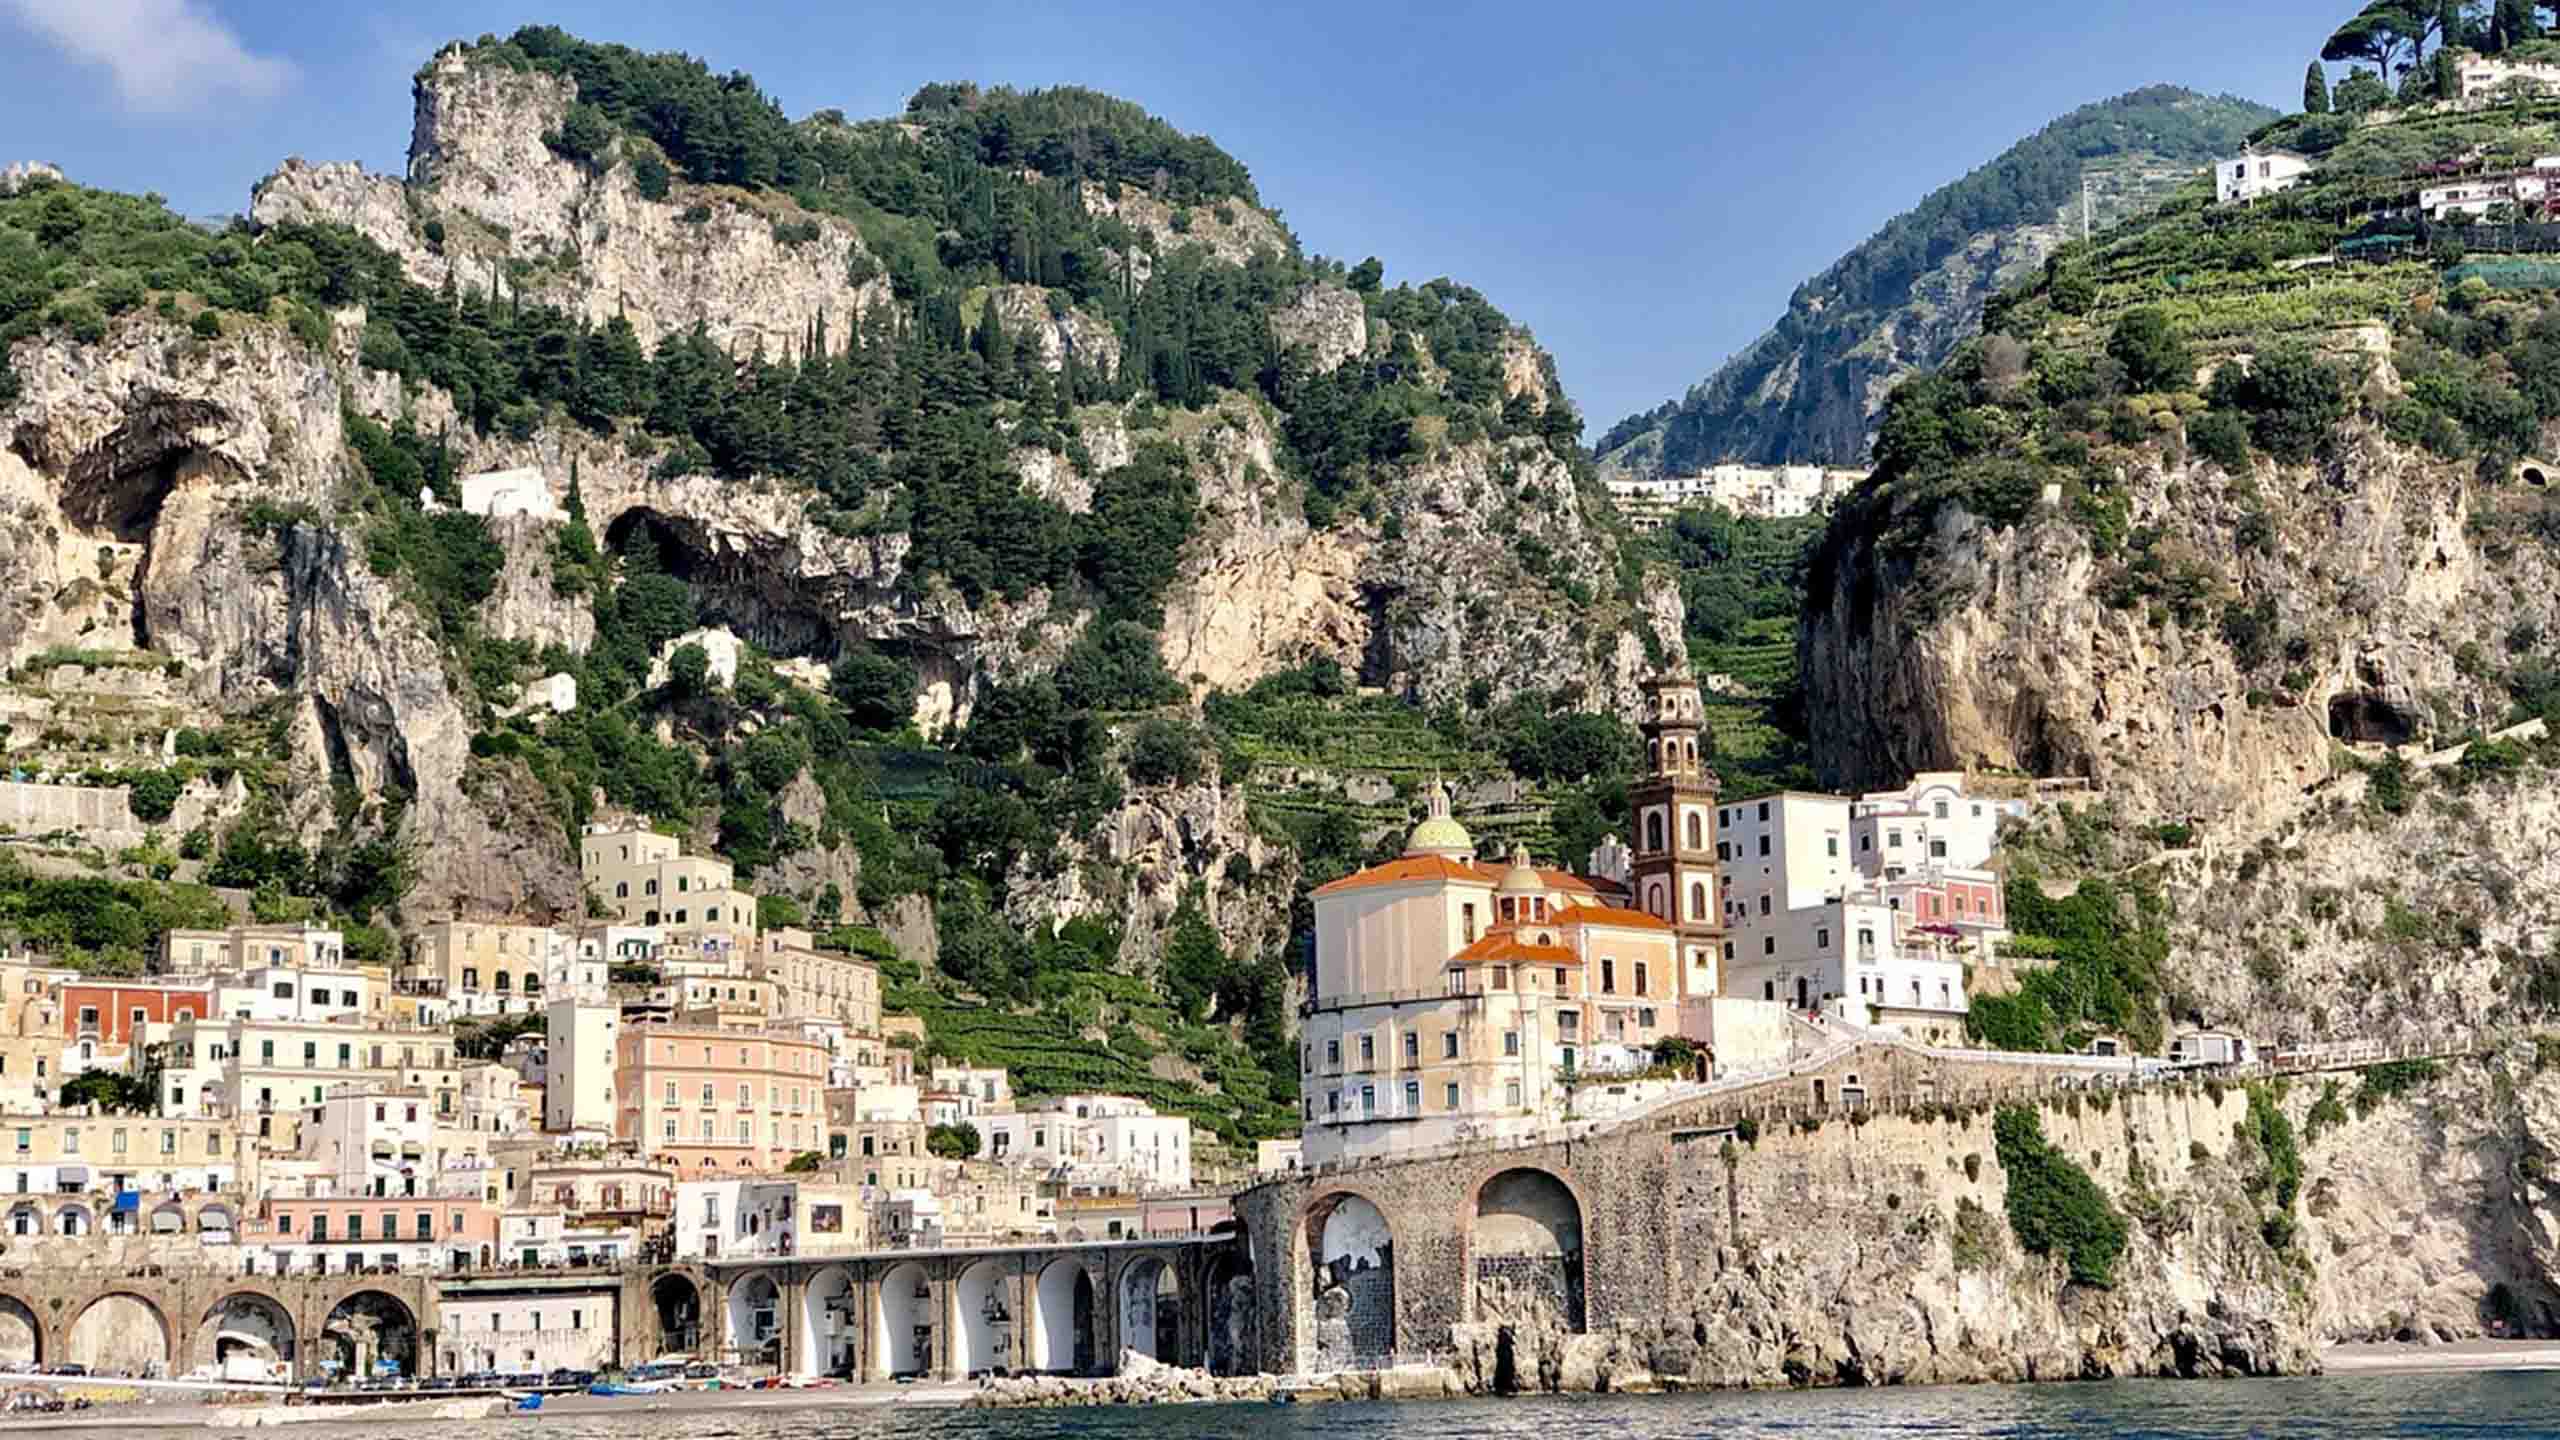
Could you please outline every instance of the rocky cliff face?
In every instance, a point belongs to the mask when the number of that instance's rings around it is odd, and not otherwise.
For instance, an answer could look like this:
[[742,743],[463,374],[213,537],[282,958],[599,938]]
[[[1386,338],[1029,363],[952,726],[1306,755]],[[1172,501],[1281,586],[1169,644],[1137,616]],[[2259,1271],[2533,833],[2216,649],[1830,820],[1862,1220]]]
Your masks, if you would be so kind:
[[[542,913],[575,904],[575,879],[557,829],[463,793],[472,716],[447,678],[437,641],[394,585],[373,573],[347,535],[328,523],[346,478],[337,372],[275,327],[251,324],[209,343],[156,320],[133,318],[96,346],[24,343],[14,353],[25,392],[0,419],[0,501],[13,521],[0,536],[0,572],[11,576],[0,618],[0,658],[14,663],[54,644],[162,655],[175,698],[221,714],[280,699],[289,703],[293,817],[314,844],[343,837],[328,794],[341,779],[369,797],[406,796],[405,833],[428,863],[419,894],[428,905],[466,900]],[[288,518],[248,523],[252,503]]]
[[[307,350],[280,325],[232,320],[216,341],[140,315],[118,321],[103,346],[47,337],[15,349],[24,392],[0,417],[0,504],[15,521],[0,538],[0,661],[59,645],[130,650],[175,660],[180,698],[228,714],[277,698],[298,706],[291,819],[314,848],[342,839],[332,787],[409,799],[400,821],[420,870],[411,908],[570,912],[578,903],[568,849],[527,772],[470,756],[470,738],[510,696],[477,693],[399,586],[366,566],[341,409],[447,438],[460,474],[532,466],[565,502],[572,474],[592,530],[608,544],[644,528],[693,591],[702,616],[780,659],[818,665],[859,644],[906,656],[922,677],[915,718],[928,736],[964,723],[989,686],[1054,667],[1092,618],[1082,599],[1048,592],[972,601],[912,567],[913,539],[895,524],[850,525],[786,484],[666,474],[658,443],[634,430],[599,436],[556,416],[515,432],[477,433],[442,390],[367,369],[360,356],[365,314],[346,310],[327,346]],[[1498,690],[1567,688],[1590,706],[1630,707],[1649,660],[1679,661],[1678,597],[1666,582],[1628,602],[1614,535],[1586,522],[1570,470],[1534,442],[1440,444],[1430,461],[1395,479],[1379,514],[1315,532],[1275,442],[1279,420],[1256,398],[1229,395],[1207,413],[1155,411],[1156,436],[1182,445],[1204,512],[1165,604],[1164,658],[1200,695],[1327,655],[1374,681],[1438,702],[1487,677]],[[576,96],[572,81],[448,51],[419,75],[408,176],[291,161],[257,188],[256,221],[342,223],[384,247],[418,285],[503,290],[599,322],[625,315],[645,345],[699,327],[737,355],[796,347],[814,326],[895,302],[854,228],[772,194],[678,183],[662,202],[640,195],[627,136],[588,167],[547,146]],[[1295,858],[1253,834],[1237,794],[1135,793],[1103,833],[1076,839],[1066,872],[1025,878],[1022,923],[1120,910],[1142,961],[1188,885],[1200,880],[1238,953],[1264,954],[1284,932]],[[505,562],[477,621],[487,636],[581,653],[597,634],[589,599],[556,588],[551,522],[517,518],[492,525]],[[1093,186],[1086,201],[1159,249],[1195,243],[1229,264],[1293,244],[1271,215],[1236,201],[1180,209],[1136,190]],[[984,291],[1027,358],[1106,377],[1121,363],[1114,328],[1033,286]],[[1094,480],[1135,453],[1130,407],[1098,404],[1079,411],[1080,457],[1027,447],[1015,456],[1025,487],[1079,513],[1091,508]],[[1328,369],[1385,343],[1349,290],[1312,283],[1270,323]],[[1543,403],[1553,369],[1524,334],[1503,352],[1504,384]],[[853,891],[849,853],[788,856],[781,873]]]
[[321,221],[346,224],[395,255],[416,283],[503,289],[558,306],[596,325],[625,314],[644,346],[701,325],[715,344],[739,355],[798,347],[822,318],[840,335],[854,313],[890,302],[890,288],[851,225],[770,195],[679,183],[659,202],[640,194],[628,162],[636,142],[618,138],[600,170],[562,159],[542,138],[558,132],[577,89],[568,78],[475,62],[462,52],[448,50],[419,75],[407,180],[368,175],[351,164],[308,165],[293,159],[257,187],[251,213],[256,222]]
[[1858,309],[1848,297],[1813,284],[1798,292],[1781,321],[1697,388],[1657,425],[1623,437],[1600,457],[1612,477],[1640,478],[1693,472],[1706,463],[1863,465],[1886,396],[1900,380],[1943,363],[1961,342],[1979,333],[1984,301],[2030,273],[2073,232],[2058,214],[2052,221],[1978,233],[1917,278],[1905,303],[1883,311]]
[[[2507,701],[2480,658],[2510,655],[2507,636],[2551,620],[2551,567],[2534,544],[2517,545],[2497,521],[2539,498],[2466,486],[2454,471],[2365,433],[2328,465],[2279,469],[2261,459],[2253,476],[2233,477],[2198,459],[2130,468],[2124,484],[2133,530],[2154,529],[2154,567],[2179,577],[2191,600],[2146,596],[2125,584],[2126,555],[2099,556],[2087,529],[2050,504],[2015,528],[1995,530],[1950,509],[1919,556],[1897,562],[1864,540],[1844,540],[1809,608],[1801,651],[1813,740],[1827,782],[1854,787],[1930,767],[1969,766],[2088,778],[2134,817],[2201,820],[2251,833],[2299,811],[2307,790],[2336,771],[2336,742],[2398,742],[2500,722]],[[2270,603],[2272,620],[2234,630],[2226,615]]]

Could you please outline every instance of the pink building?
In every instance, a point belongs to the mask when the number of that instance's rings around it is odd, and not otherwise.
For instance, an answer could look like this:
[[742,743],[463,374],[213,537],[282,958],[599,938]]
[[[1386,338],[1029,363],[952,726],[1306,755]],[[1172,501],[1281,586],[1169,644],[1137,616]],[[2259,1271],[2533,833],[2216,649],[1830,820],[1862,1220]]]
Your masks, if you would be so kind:
[[464,1270],[491,1266],[497,1259],[498,1209],[481,1198],[424,1196],[393,1198],[272,1196],[262,1202],[240,1237],[248,1273],[299,1274]]

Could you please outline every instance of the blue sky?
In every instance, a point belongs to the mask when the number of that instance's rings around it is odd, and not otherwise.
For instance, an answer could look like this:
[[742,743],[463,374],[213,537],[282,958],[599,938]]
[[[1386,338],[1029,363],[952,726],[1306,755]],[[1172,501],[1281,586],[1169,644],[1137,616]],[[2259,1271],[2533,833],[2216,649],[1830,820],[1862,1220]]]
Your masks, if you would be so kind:
[[1690,3],[1336,3],[1224,7],[1183,0],[1071,4],[944,0],[918,5],[453,0],[436,6],[234,0],[0,0],[0,159],[52,159],[83,183],[160,192],[190,215],[243,210],[250,186],[287,154],[400,170],[410,127],[409,75],[442,41],[550,21],[592,38],[695,52],[719,69],[747,69],[794,115],[833,105],[857,115],[892,113],[925,80],[1091,85],[1135,100],[1236,153],[1310,249],[1352,260],[1376,253],[1393,281],[1446,275],[1476,286],[1551,348],[1593,431],[1682,391],[1777,318],[1794,286],[1923,196],[2074,105],[2159,81],[2296,106],[2304,63],[2354,0],[2079,0],[2051,6],[1957,0],[1836,0],[1821,6]]

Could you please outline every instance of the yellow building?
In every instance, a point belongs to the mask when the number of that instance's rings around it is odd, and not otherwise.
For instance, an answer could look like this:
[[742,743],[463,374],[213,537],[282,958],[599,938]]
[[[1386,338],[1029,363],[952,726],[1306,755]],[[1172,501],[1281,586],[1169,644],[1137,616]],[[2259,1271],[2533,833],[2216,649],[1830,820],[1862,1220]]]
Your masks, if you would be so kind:
[[445,998],[457,1015],[536,1013],[543,1007],[546,977],[562,968],[568,941],[549,926],[453,919],[426,924],[414,937],[401,973],[402,989],[412,995]]

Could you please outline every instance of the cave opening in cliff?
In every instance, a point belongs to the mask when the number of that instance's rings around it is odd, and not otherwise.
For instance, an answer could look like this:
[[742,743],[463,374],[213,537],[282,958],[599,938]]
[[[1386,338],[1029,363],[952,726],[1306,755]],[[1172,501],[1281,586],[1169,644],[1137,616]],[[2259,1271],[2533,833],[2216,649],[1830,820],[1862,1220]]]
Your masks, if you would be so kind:
[[2404,744],[2415,738],[2419,729],[2418,719],[2377,691],[2365,690],[2339,694],[2329,700],[2329,728],[2333,738],[2350,743]]
[[183,480],[215,461],[212,455],[177,437],[208,419],[193,406],[165,414],[156,409],[128,420],[64,467],[61,492],[64,517],[98,545],[98,582],[110,592],[123,595],[133,649],[150,649],[149,621],[144,596],[155,559],[153,540],[167,499]]
[[694,624],[723,627],[775,656],[832,655],[837,642],[832,621],[802,595],[785,561],[781,567],[759,563],[752,554],[725,553],[692,526],[645,507],[635,507],[613,518],[604,531],[605,548],[617,560],[623,582],[641,574],[660,573],[683,584],[689,593]]

